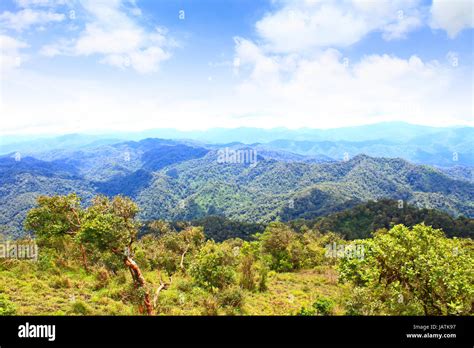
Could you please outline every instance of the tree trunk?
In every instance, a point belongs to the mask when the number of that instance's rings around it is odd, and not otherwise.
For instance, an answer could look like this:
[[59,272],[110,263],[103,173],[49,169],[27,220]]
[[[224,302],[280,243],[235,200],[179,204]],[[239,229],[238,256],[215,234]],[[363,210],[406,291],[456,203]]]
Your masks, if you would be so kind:
[[134,260],[127,256],[124,259],[124,264],[128,267],[134,276],[134,281],[135,285],[139,287],[144,289],[144,304],[148,315],[152,315],[153,313],[153,308],[151,303],[149,293],[147,289],[146,291],[145,280],[141,271],[139,267]]
[[157,289],[154,296],[153,301],[153,307],[156,308],[157,304],[157,302],[160,291],[166,289],[171,284],[172,280],[172,276],[170,276],[170,280],[168,283],[164,283],[161,279],[161,275],[159,271],[158,273],[158,277],[160,281],[160,285]]
[[181,256],[180,264],[180,268],[184,270],[184,258],[189,249],[189,244],[185,249]]
[[80,244],[80,246],[83,262],[85,269],[88,273],[89,270],[87,260],[86,250],[85,249],[83,245],[84,244]]
[[[88,272],[89,270],[87,260],[87,256],[86,251],[82,243],[80,243],[80,247],[83,261],[84,266],[86,271]],[[71,210],[75,217],[77,222],[76,228],[80,229],[81,223],[79,216],[77,212],[74,208],[71,208]],[[75,234],[78,232],[74,233]]]

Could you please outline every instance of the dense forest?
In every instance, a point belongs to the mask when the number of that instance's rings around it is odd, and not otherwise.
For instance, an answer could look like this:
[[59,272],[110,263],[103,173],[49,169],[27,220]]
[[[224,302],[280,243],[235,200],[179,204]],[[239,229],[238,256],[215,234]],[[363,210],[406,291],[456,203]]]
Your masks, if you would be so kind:
[[[380,229],[389,229],[396,225],[401,224],[410,227],[422,223],[437,229],[442,229],[448,237],[461,237],[474,238],[474,219],[467,218],[462,216],[455,218],[444,212],[432,209],[420,209],[404,202],[386,199],[375,202],[370,201],[342,211],[313,219],[297,219],[283,222],[296,231],[303,232],[309,229],[315,229],[324,233],[329,232],[336,232],[348,240],[372,237],[373,233]],[[221,242],[231,238],[239,238],[245,240],[251,240],[255,234],[263,232],[268,223],[252,223],[236,220],[232,220],[222,216],[215,216],[211,215],[199,219],[188,221],[173,221],[157,220],[149,222],[145,222],[139,234],[155,233],[163,224],[177,232],[191,226],[202,227],[206,238]]]
[[90,204],[92,197],[100,193],[110,197],[119,194],[129,196],[140,205],[139,218],[144,221],[161,219],[171,221],[204,219],[209,216],[218,216],[249,223],[264,224],[275,220],[288,221],[299,219],[312,220],[355,207],[368,201],[386,199],[401,200],[420,209],[434,209],[454,216],[474,217],[474,183],[468,179],[469,171],[457,168],[446,170],[412,164],[402,159],[376,158],[360,155],[340,161],[310,158],[280,150],[261,149],[260,145],[253,147],[229,144],[229,149],[233,151],[256,150],[258,154],[256,163],[218,163],[219,146],[182,141],[155,139],[146,139],[138,142],[126,142],[76,150],[57,150],[39,154],[35,157],[23,157],[19,162],[10,156],[0,157],[0,222],[3,234],[16,237],[24,236],[23,222],[29,209],[33,207],[37,196],[76,193],[84,198],[83,204]]
[[[215,217],[202,222],[211,230],[222,225],[225,231],[237,227],[244,236],[255,228],[257,232],[246,239],[231,238],[218,242],[206,237],[198,221],[171,224],[160,220],[147,222],[145,227],[138,219],[139,206],[130,199],[122,196],[111,197],[95,196],[87,207],[81,206],[80,197],[75,194],[64,196],[40,196],[34,208],[28,211],[24,227],[34,235],[34,240],[24,239],[16,243],[37,243],[40,250],[37,261],[7,258],[0,261],[0,314],[100,315],[273,315],[472,315],[474,245],[471,238],[447,238],[443,231],[421,223],[408,227],[402,224],[380,229],[363,239],[347,240],[340,233],[321,231],[318,226],[319,221],[295,228],[284,222],[272,222],[263,227],[255,225],[237,225]],[[391,202],[375,204],[379,209],[389,209]],[[359,218],[356,210],[347,212],[346,223],[350,215]],[[215,226],[209,228],[210,220]]]
[[462,216],[455,218],[444,212],[432,209],[420,209],[401,201],[388,200],[384,199],[377,202],[371,201],[343,211],[335,213],[309,221],[300,219],[291,221],[290,225],[300,231],[304,227],[308,227],[316,229],[322,232],[336,232],[342,235],[347,239],[353,239],[366,238],[372,236],[372,233],[382,228],[389,229],[396,225],[401,224],[410,227],[422,223],[437,229],[442,229],[448,237],[465,237],[474,238],[474,219],[467,218]]

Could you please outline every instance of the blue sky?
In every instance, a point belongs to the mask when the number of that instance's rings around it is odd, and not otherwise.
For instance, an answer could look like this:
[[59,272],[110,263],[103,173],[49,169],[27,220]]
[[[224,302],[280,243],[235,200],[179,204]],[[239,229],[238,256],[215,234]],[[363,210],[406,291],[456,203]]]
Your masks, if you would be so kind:
[[396,120],[437,126],[454,125],[473,125],[473,2],[469,0],[395,0],[391,1],[357,0],[200,0],[163,1],[137,0],[0,0],[1,134],[89,132],[107,130],[138,130],[152,128],[204,129],[214,127],[237,127],[241,126],[298,128],[303,127],[327,128]]

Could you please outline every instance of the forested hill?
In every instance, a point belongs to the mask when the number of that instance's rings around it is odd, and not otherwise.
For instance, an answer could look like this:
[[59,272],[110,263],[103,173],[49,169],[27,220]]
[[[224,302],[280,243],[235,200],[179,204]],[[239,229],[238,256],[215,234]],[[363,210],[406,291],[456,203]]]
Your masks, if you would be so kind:
[[372,233],[382,228],[389,229],[398,224],[403,224],[410,227],[420,223],[430,226],[437,229],[441,229],[450,237],[463,237],[474,238],[474,219],[463,217],[455,218],[444,212],[432,209],[419,209],[414,206],[405,204],[394,200],[382,200],[377,202],[371,201],[349,209],[312,220],[295,220],[290,222],[290,225],[298,230],[302,230],[304,226],[318,230],[322,232],[336,232],[342,235],[347,239],[353,239],[368,238],[372,236]]
[[[454,178],[432,167],[416,165],[401,159],[375,158],[360,154],[345,161],[326,161],[322,158],[309,158],[287,152],[257,150],[256,162],[250,163],[223,163],[218,160],[221,147],[214,145],[203,145],[188,141],[177,141],[154,139],[147,139],[139,142],[127,142],[76,151],[61,150],[44,153],[35,158],[25,157],[18,161],[6,156],[0,158],[0,225],[5,234],[22,235],[22,223],[27,210],[34,205],[36,197],[41,194],[53,195],[74,192],[84,198],[84,205],[95,194],[115,195],[119,194],[128,195],[140,205],[140,219],[192,220],[216,215],[251,223],[264,223],[278,219],[289,221],[299,218],[312,219],[347,209],[368,201],[387,198],[404,201],[420,208],[443,210],[451,215],[474,216],[474,183]],[[238,150],[253,151],[252,147],[239,144],[230,144],[223,147]]]

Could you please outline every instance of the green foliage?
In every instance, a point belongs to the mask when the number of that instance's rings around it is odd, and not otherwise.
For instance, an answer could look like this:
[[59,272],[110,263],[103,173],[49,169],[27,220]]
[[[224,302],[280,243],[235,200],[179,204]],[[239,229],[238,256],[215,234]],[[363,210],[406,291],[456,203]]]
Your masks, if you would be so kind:
[[173,227],[167,222],[163,220],[153,220],[146,224],[144,230],[144,234],[150,234],[157,237],[160,237],[168,233],[170,233],[174,231]]
[[241,255],[239,273],[240,276],[239,283],[242,288],[251,291],[257,290],[260,291],[265,291],[267,288],[267,276],[269,269],[265,257],[260,252],[260,243],[257,241],[248,242],[246,241],[242,243],[240,250]]
[[79,197],[75,194],[71,194],[66,196],[55,196],[51,197],[45,196],[41,196],[37,198],[37,202],[38,206],[29,211],[25,220],[25,229],[34,231],[39,243],[52,242],[58,237],[63,237],[68,235],[74,237],[80,228],[80,221],[82,213]]
[[85,213],[79,237],[82,242],[95,246],[99,251],[112,251],[119,254],[125,253],[131,243],[136,237],[138,226],[135,217],[138,211],[138,206],[128,198],[120,196],[114,197],[112,201],[104,196],[98,196],[93,199],[92,204]]
[[246,240],[251,239],[254,234],[263,232],[264,228],[262,224],[231,220],[227,218],[219,216],[207,216],[190,222],[194,226],[202,226],[204,230],[204,233],[207,239],[212,239],[218,242],[233,238],[240,238]]
[[361,314],[377,313],[382,314],[442,315],[467,314],[471,312],[474,287],[472,283],[473,275],[473,246],[471,240],[447,239],[441,231],[421,224],[410,229],[402,225],[398,225],[387,231],[382,230],[375,234],[374,238],[361,241],[365,247],[364,258],[342,258],[339,267],[341,281],[348,281],[362,289],[358,295],[360,300],[371,307],[373,303],[372,299],[378,299],[379,308],[366,308],[363,303],[351,303],[352,311]]
[[229,307],[236,310],[240,310],[244,303],[244,293],[239,287],[233,286],[234,287],[229,287],[223,290],[218,293],[218,301],[221,306],[225,307]]
[[11,302],[5,294],[0,293],[0,316],[8,316],[15,315],[16,313],[16,307],[13,302]]
[[208,289],[222,289],[232,284],[236,281],[236,271],[235,269],[237,261],[232,249],[226,244],[217,244],[213,241],[207,241],[197,254],[191,267],[191,271],[190,273],[198,284]]
[[[137,200],[141,205],[140,219],[147,221],[157,219],[165,219],[170,221],[199,219],[193,225],[204,226],[206,235],[218,241],[233,237],[249,239],[253,233],[263,231],[259,224],[280,218],[283,222],[301,218],[312,219],[334,213],[368,201],[382,198],[403,199],[412,204],[443,211],[453,216],[462,215],[472,218],[474,213],[473,183],[468,180],[456,180],[433,168],[413,165],[400,159],[376,158],[360,155],[345,162],[316,163],[300,161],[281,161],[261,158],[256,165],[218,163],[215,154],[207,149],[164,141],[149,139],[131,146],[124,144],[89,150],[87,154],[83,152],[63,154],[62,160],[48,162],[27,157],[19,163],[5,159],[0,159],[0,181],[3,188],[0,192],[0,232],[17,237],[27,233],[22,227],[27,211],[33,207],[37,196],[76,193],[84,198],[84,203],[88,205],[92,197],[98,194],[112,195],[123,194]],[[365,217],[361,216],[360,223],[349,229],[344,224],[337,226],[351,238],[359,238],[366,232]],[[420,222],[417,215],[411,213],[413,221],[407,216],[405,220],[396,222],[394,216],[378,222],[415,224]],[[433,218],[444,225],[432,225],[445,229],[447,234],[451,233],[445,225],[453,225],[451,220]],[[126,150],[132,154],[129,162],[123,161],[123,154]],[[467,226],[457,232],[460,237],[470,231]],[[69,223],[66,219],[56,227],[60,231]],[[219,221],[225,217],[237,222]],[[159,153],[163,158],[154,158],[153,153]],[[290,209],[287,202],[291,199],[294,203]],[[454,223],[461,227],[467,223],[460,222]],[[46,158],[55,156],[51,154],[43,154]]]
[[261,252],[265,255],[269,255],[269,265],[270,269],[280,272],[285,272],[312,266],[318,261],[318,250],[311,246],[312,238],[310,234],[298,234],[284,224],[279,222],[274,222],[269,224],[263,233],[257,236],[261,244]]
[[[448,239],[440,230],[417,224],[411,229],[401,225],[377,231],[373,238],[356,241],[365,248],[362,257],[327,258],[325,247],[333,244],[345,246],[356,243],[344,241],[338,233],[318,231],[310,222],[301,220],[290,223],[272,222],[251,241],[236,238],[221,242],[205,241],[204,228],[185,222],[173,225],[160,221],[151,221],[146,225],[141,239],[136,240],[140,226],[138,222],[138,206],[130,199],[119,196],[111,199],[101,196],[92,199],[89,206],[82,208],[76,195],[60,197],[42,197],[37,207],[29,213],[26,225],[37,233],[42,244],[38,262],[15,260],[0,260],[0,314],[71,314],[84,315],[107,314],[142,314],[144,307],[156,301],[154,313],[171,315],[266,314],[330,315],[336,314],[365,315],[465,315],[471,313],[474,290],[472,285],[474,244],[471,239]],[[352,229],[367,223],[356,214],[353,223],[340,222]],[[79,246],[86,246],[90,267],[85,270]],[[157,296],[152,301],[149,295],[151,290]],[[130,269],[124,270],[124,262]],[[37,297],[44,298],[45,305]]]
[[239,283],[242,288],[251,291],[257,290],[260,291],[265,291],[267,287],[267,282],[268,266],[262,260],[258,259],[253,255],[243,255],[240,261],[240,276]]
[[324,232],[336,232],[342,235],[347,239],[369,238],[373,232],[382,228],[390,229],[395,225],[400,224],[410,227],[423,222],[428,226],[443,230],[449,238],[454,236],[474,238],[474,219],[470,219],[462,216],[455,218],[444,212],[432,209],[419,209],[414,206],[405,203],[386,199],[377,202],[371,201],[346,210],[325,216],[312,221],[296,221],[291,224],[293,226],[304,223],[314,229]]
[[307,308],[305,307],[301,308],[297,315],[304,316],[308,316],[321,315],[325,316],[330,315],[333,313],[333,309],[335,304],[334,301],[328,298],[324,297],[319,297],[312,305],[311,307]]
[[218,313],[219,305],[218,300],[215,295],[210,295],[202,301],[202,303],[203,309],[201,314],[207,316],[214,316],[218,315]]
[[185,271],[189,264],[190,260],[199,249],[204,242],[204,236],[202,227],[188,227],[178,233],[170,230],[157,237],[153,235],[147,235],[138,242],[138,247],[143,249],[143,253],[145,254],[151,269],[164,269],[170,275],[179,270]]
[[79,315],[86,315],[90,313],[90,311],[89,306],[85,303],[81,301],[76,301],[71,304],[71,309],[72,313]]

